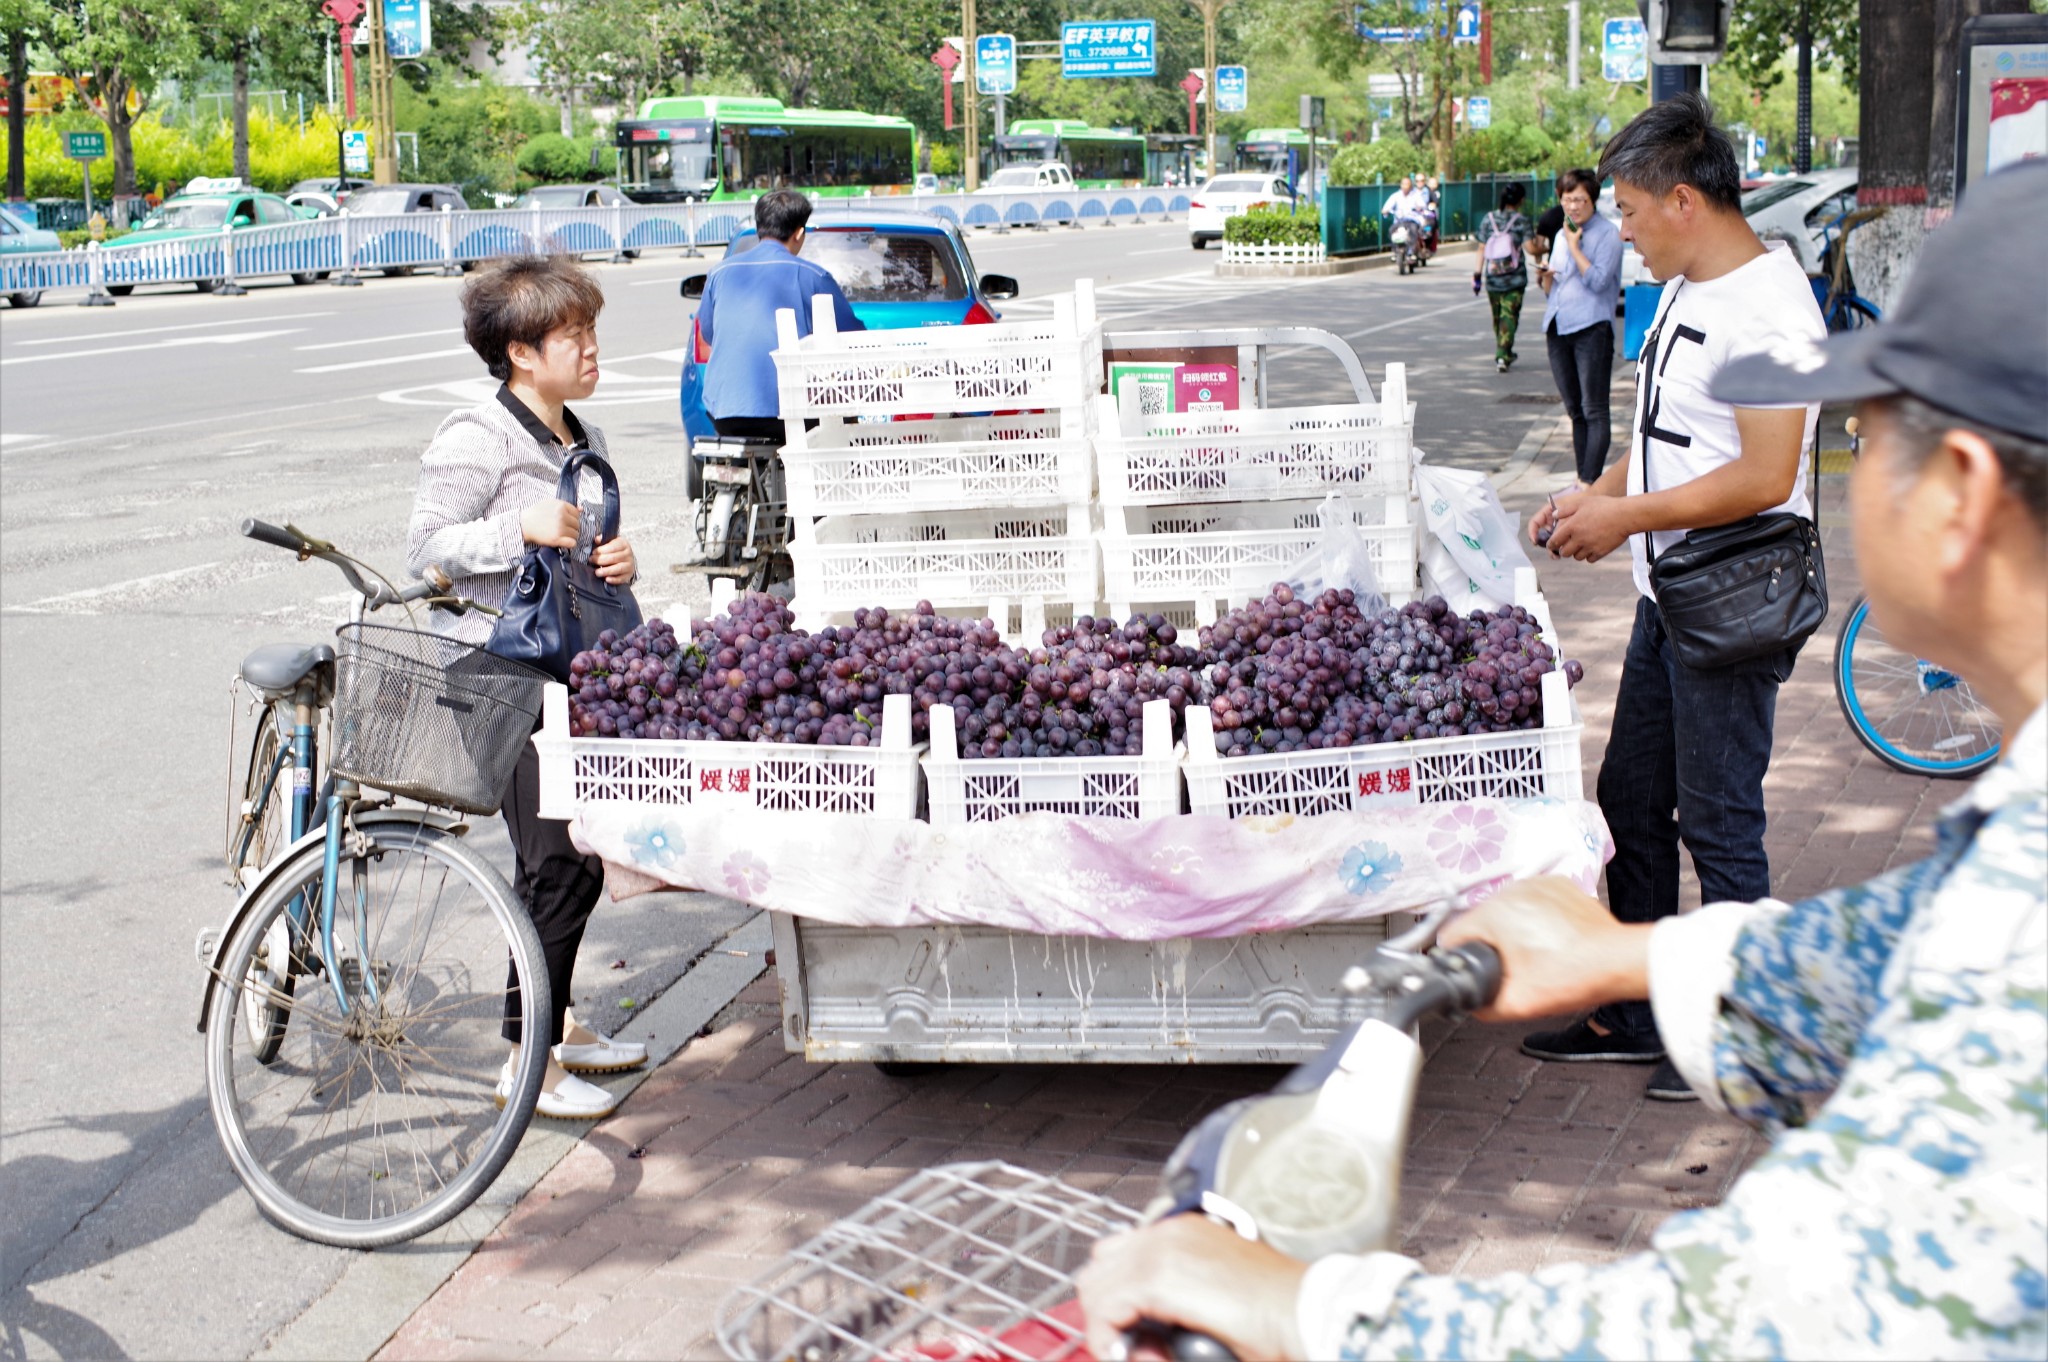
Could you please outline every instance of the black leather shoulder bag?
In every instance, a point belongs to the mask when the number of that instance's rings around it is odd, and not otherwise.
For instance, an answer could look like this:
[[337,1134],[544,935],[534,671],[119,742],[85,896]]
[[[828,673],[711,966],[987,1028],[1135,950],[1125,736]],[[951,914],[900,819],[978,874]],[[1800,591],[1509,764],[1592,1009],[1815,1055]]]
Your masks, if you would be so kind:
[[[594,645],[602,631],[628,632],[643,622],[640,609],[630,589],[609,584],[574,551],[545,546],[529,546],[485,648],[489,653],[540,668],[560,681],[568,680],[571,658]],[[597,542],[607,542],[619,532],[620,498],[616,476],[606,460],[580,447],[568,455],[559,474],[557,497],[575,506],[579,501],[579,474],[585,467],[598,474],[603,488],[603,511]]]

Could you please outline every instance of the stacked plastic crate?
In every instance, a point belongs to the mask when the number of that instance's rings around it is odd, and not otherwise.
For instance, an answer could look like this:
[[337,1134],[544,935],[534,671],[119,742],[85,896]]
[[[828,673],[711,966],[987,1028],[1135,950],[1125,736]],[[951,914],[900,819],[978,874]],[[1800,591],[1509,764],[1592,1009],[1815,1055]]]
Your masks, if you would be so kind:
[[1050,320],[839,333],[828,305],[817,308],[811,336],[798,338],[793,314],[782,313],[776,362],[781,410],[789,433],[784,458],[796,581],[793,607],[807,629],[842,620],[859,607],[906,608],[923,599],[941,611],[985,613],[1009,636],[1036,639],[1048,609],[1089,611],[1097,599],[1099,568],[1092,528],[1091,400],[1102,384],[1102,333],[1085,280],[1070,295],[1057,298]]
[[1096,446],[1106,607],[1120,619],[1134,610],[1160,610],[1190,623],[1210,623],[1224,609],[1262,596],[1317,547],[1322,533],[1318,507],[1330,493],[1340,494],[1369,544],[1380,591],[1396,604],[1412,599],[1416,580],[1416,531],[1410,508],[1413,406],[1407,401],[1404,365],[1388,365],[1378,403],[1152,414],[1136,411],[1136,388],[1127,384],[1118,398],[1100,397]]

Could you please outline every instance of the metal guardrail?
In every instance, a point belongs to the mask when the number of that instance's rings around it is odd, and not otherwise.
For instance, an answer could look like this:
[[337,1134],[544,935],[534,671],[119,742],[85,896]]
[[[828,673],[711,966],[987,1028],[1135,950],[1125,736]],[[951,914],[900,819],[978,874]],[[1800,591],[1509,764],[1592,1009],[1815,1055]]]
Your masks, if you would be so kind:
[[[96,243],[69,251],[13,254],[0,259],[0,294],[84,287],[102,301],[110,288],[189,281],[233,293],[239,280],[262,275],[317,276],[433,268],[449,271],[492,257],[533,252],[630,255],[674,248],[689,257],[726,242],[752,219],[751,199],[702,203],[457,211],[386,215],[348,214],[142,244]],[[816,199],[817,220],[880,211],[927,212],[961,226],[999,231],[1161,221],[1186,215],[1189,199],[1186,189],[1151,189],[907,195]]]

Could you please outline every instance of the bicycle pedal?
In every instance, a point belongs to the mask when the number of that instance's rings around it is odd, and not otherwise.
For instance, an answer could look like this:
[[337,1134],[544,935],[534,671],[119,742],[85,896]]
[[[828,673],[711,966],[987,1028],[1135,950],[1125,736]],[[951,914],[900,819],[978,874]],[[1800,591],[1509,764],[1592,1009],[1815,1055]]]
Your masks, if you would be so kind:
[[[353,995],[363,992],[363,972],[362,961],[352,957],[339,962],[338,971],[345,990]],[[371,974],[380,993],[388,987],[393,972],[390,963],[379,961],[372,965]]]

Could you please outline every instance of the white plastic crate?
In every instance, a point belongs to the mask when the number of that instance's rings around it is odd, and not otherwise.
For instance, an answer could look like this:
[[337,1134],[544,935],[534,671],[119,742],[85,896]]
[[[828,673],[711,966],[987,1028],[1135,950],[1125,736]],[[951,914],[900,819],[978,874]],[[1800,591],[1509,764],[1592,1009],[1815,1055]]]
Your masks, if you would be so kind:
[[772,356],[776,366],[780,410],[795,445],[805,444],[800,420],[815,417],[969,413],[1080,407],[1100,391],[1104,374],[1102,328],[1096,317],[1086,280],[1077,283],[1075,295],[1055,297],[1052,318],[976,325],[921,327],[842,333],[835,330],[828,299],[817,298],[812,335],[798,338],[793,311],[777,311],[778,345]]
[[[1218,602],[1233,605],[1260,598],[1316,545],[1321,531],[1316,502],[1270,502],[1105,508],[1101,540],[1105,600],[1115,618],[1126,618],[1135,602],[1192,602],[1198,622],[1214,621]],[[1414,597],[1416,576],[1416,534],[1407,496],[1386,497],[1376,511],[1369,508],[1361,529],[1373,549],[1373,566],[1381,592],[1392,603],[1403,604]]]
[[1086,614],[1098,597],[1098,553],[1086,505],[1034,509],[936,511],[894,516],[834,516],[815,522],[807,538],[790,545],[797,580],[793,606],[808,629],[827,616],[865,607],[907,609],[926,599],[939,609],[986,611],[999,622],[1007,620],[1009,603],[1070,603]]
[[1054,412],[1005,416],[829,425],[812,432],[805,448],[789,447],[783,454],[789,511],[801,536],[813,517],[837,514],[867,514],[911,511],[1086,504],[1093,492],[1090,446],[1085,427]]
[[1395,424],[1382,423],[1387,407],[1357,404],[1173,414],[1128,419],[1105,396],[1095,444],[1101,501],[1106,505],[1175,504],[1301,498],[1337,491],[1348,496],[1406,495],[1412,476],[1412,403]]
[[725,802],[763,810],[845,813],[906,820],[918,817],[921,745],[912,745],[910,696],[885,696],[881,745],[865,747],[570,736],[568,688],[551,682],[545,689],[542,728],[532,739],[538,754],[540,782],[539,813],[545,818],[570,819],[586,806],[624,803],[665,806]]
[[954,711],[948,706],[934,706],[929,712],[932,739],[924,763],[930,821],[937,826],[992,821],[1024,812],[1052,812],[1082,816],[1144,820],[1176,816],[1181,810],[1179,769],[1180,755],[1173,742],[1171,706],[1165,699],[1148,701],[1143,710],[1143,754],[1139,756],[996,758],[961,758],[957,746]]
[[[1211,713],[1204,707],[1187,708],[1187,755],[1183,765],[1191,811],[1236,817],[1281,814],[1308,815],[1378,807],[1491,798],[1539,797],[1583,799],[1582,719],[1562,669],[1541,678],[1544,725],[1537,729],[1376,744],[1339,749],[1224,757],[1216,751]],[[1518,601],[1536,617],[1554,653],[1560,648],[1546,602],[1535,590],[1532,569],[1518,570]]]

